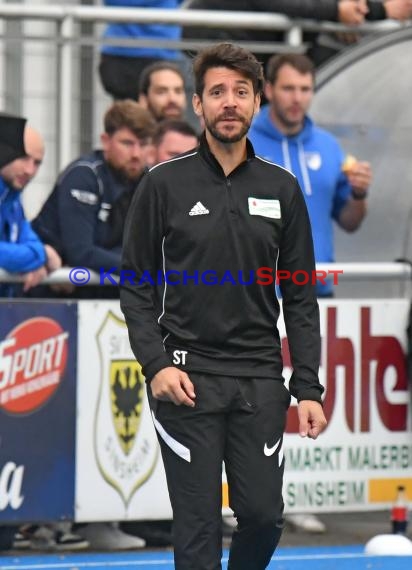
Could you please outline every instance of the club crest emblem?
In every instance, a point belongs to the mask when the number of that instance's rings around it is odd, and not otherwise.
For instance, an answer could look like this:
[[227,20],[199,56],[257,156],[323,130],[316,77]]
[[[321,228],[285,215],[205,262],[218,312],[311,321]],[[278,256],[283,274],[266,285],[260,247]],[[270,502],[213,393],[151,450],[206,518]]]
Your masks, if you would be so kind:
[[121,496],[126,508],[135,492],[148,480],[154,470],[158,457],[159,450],[157,440],[153,426],[145,389],[145,380],[140,365],[135,359],[131,351],[125,322],[109,311],[97,334],[97,341],[100,357],[100,370],[96,371],[100,376],[100,384],[94,426],[94,445],[97,463],[103,477]]
[[321,155],[317,152],[307,152],[305,153],[306,163],[309,169],[316,171],[320,169],[322,165],[322,159]]
[[144,395],[144,378],[142,375],[140,366],[136,361],[130,360],[110,361],[110,394],[112,405],[112,417],[116,434],[125,455],[128,456],[133,446],[140,422],[143,404],[142,400]]

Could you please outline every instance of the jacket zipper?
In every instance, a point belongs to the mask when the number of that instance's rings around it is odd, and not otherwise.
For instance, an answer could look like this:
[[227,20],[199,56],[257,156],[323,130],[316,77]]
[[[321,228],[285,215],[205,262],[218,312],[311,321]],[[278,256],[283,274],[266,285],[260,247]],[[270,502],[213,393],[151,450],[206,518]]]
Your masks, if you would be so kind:
[[239,214],[238,213],[233,197],[232,184],[230,179],[226,177],[226,184],[228,199],[229,208],[229,212],[231,216],[235,217]]

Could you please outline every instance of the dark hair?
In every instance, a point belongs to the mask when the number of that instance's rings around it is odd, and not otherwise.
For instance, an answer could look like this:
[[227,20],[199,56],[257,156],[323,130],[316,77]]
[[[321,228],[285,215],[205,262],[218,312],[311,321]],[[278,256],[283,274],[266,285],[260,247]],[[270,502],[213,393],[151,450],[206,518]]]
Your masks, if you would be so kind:
[[247,50],[235,45],[231,43],[220,43],[207,48],[198,53],[193,62],[193,69],[195,84],[195,91],[201,99],[204,88],[204,78],[207,71],[212,68],[221,67],[229,68],[238,72],[252,81],[254,93],[257,94],[261,92],[263,87],[263,70],[261,65],[252,53]]
[[315,67],[310,58],[303,54],[287,53],[286,54],[272,55],[268,61],[266,67],[266,80],[272,84],[276,82],[279,71],[284,65],[289,65],[302,74],[310,73],[314,79],[315,75]]
[[155,126],[155,122],[150,112],[136,102],[130,99],[117,101],[111,105],[104,115],[104,130],[108,135],[112,135],[117,131],[123,128],[129,128],[138,139],[150,139],[153,135]]
[[165,136],[169,132],[175,132],[181,134],[185,136],[189,136],[196,137],[198,140],[198,135],[195,130],[187,121],[176,119],[166,119],[161,121],[157,124],[155,132],[153,138],[153,143],[156,147],[161,144]]
[[180,67],[176,64],[168,60],[162,60],[153,63],[145,67],[141,73],[139,78],[138,91],[138,95],[143,94],[147,96],[150,87],[152,74],[158,71],[162,71],[167,70],[174,72],[181,78],[185,86],[185,78],[183,73]]

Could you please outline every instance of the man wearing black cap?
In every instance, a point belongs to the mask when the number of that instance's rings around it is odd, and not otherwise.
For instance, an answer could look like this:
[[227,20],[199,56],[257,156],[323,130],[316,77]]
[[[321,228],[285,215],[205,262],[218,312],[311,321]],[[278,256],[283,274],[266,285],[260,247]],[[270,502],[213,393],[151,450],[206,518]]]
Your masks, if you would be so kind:
[[[39,133],[25,124],[27,120],[17,117],[2,115],[0,119],[0,268],[10,273],[23,273],[23,287],[25,291],[37,284],[46,276],[47,272],[58,268],[61,264],[60,258],[53,248],[44,246],[26,218],[21,203],[21,192],[36,174],[42,162],[44,154],[44,146],[42,138]],[[14,287],[0,283],[0,296],[13,296],[16,291]]]
[[0,113],[0,168],[12,161],[25,155],[24,140],[24,130],[26,122],[26,118],[12,116],[4,113]]

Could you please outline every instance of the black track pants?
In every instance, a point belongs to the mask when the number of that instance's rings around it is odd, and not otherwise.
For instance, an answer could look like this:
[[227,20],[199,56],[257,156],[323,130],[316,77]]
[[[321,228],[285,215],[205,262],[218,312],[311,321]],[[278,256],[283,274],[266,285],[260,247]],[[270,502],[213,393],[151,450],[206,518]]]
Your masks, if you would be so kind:
[[220,570],[222,549],[221,507],[222,463],[224,460],[229,486],[229,501],[238,522],[238,528],[234,533],[230,552],[228,570],[265,570],[281,536],[283,521],[282,483],[284,466],[282,442],[290,396],[281,379],[243,379],[191,373],[190,377],[195,386],[196,406],[191,408],[153,399],[149,391],[149,397],[163,458],[174,517],[173,530],[176,570]]

